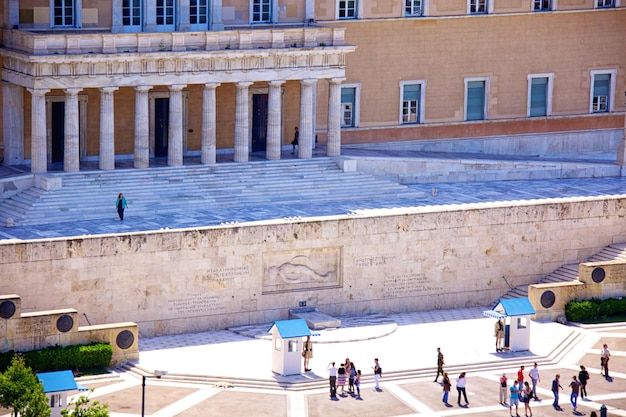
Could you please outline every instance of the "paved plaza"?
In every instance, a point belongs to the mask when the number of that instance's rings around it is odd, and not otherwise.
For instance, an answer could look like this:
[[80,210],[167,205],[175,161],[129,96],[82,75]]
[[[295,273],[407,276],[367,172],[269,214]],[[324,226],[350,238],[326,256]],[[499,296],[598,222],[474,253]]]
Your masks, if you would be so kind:
[[[626,416],[626,333],[626,325],[603,327],[564,326],[553,322],[531,322],[531,351],[498,353],[494,352],[493,319],[483,317],[481,308],[470,308],[372,317],[370,324],[362,316],[354,327],[323,331],[314,338],[314,355],[311,372],[283,378],[271,372],[271,341],[264,335],[263,326],[145,339],[140,340],[140,359],[137,366],[146,371],[165,370],[169,373],[161,379],[147,378],[145,415],[154,417],[255,416],[313,417],[332,416],[387,417],[396,416],[508,416],[510,410],[498,403],[498,379],[503,372],[513,381],[521,364],[526,365],[526,372],[538,361],[540,370],[539,401],[532,401],[533,416],[587,415],[606,404],[610,416]],[[95,390],[89,396],[109,405],[113,417],[141,416],[142,381],[139,374],[120,368],[108,377],[81,378],[81,383]],[[326,366],[331,361],[341,362],[348,356],[364,374],[361,401],[349,395],[333,400],[329,397]],[[445,354],[446,369],[454,380],[462,370],[467,370],[469,407],[458,407],[454,385],[449,400],[453,407],[447,407],[441,402],[442,387],[434,381],[437,346]],[[585,364],[591,375],[588,386],[589,400],[578,400],[578,414],[573,413],[568,385],[580,364]],[[599,353],[602,342],[611,347],[610,380],[600,376]],[[549,389],[556,373],[560,373],[563,389],[560,398],[562,412],[552,408],[553,396]],[[375,356],[379,358],[382,367],[381,392],[374,391],[371,367]],[[308,382],[311,388],[301,389],[297,385]],[[203,383],[203,375],[216,377]],[[350,325],[351,318],[345,316],[344,321]],[[524,416],[523,405],[519,413]],[[258,387],[246,387],[247,383]]]

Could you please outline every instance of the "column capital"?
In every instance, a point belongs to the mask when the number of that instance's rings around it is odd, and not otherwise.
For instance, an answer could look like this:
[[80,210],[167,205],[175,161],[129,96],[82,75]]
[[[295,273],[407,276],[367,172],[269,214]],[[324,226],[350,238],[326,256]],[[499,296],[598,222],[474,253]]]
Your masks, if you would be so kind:
[[254,82],[246,81],[236,82],[235,84],[238,89],[245,88],[246,88],[250,87],[253,83]]
[[111,94],[118,90],[120,88],[116,86],[107,86],[109,87],[105,87],[99,88],[99,91],[104,94]]
[[346,78],[331,78],[327,81],[332,84],[340,84],[346,80]]
[[68,88],[64,89],[65,94],[68,95],[72,96],[77,95],[83,90],[83,88],[75,87],[71,87],[73,88]]
[[300,80],[300,83],[305,86],[308,86],[316,84],[318,80],[314,78],[307,78],[309,79],[304,79]]
[[135,91],[143,93],[144,92],[148,92],[151,88],[152,90],[153,86],[145,85],[134,86]]
[[211,83],[205,83],[203,86],[204,89],[206,90],[215,89],[221,85],[221,83],[217,82],[213,82]]
[[188,85],[184,84],[176,84],[172,85],[169,85],[168,88],[171,91],[176,91],[174,92],[181,91]]
[[31,94],[31,95],[40,97],[45,96],[49,91],[50,93],[50,89],[36,88],[27,88],[27,89]]
[[287,81],[285,80],[272,80],[267,83],[271,86],[274,86],[279,87]]

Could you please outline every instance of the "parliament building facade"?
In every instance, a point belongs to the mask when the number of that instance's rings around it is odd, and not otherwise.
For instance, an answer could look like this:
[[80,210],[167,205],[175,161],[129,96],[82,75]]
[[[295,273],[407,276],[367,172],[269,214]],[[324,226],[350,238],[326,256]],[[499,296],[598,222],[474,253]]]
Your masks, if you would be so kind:
[[448,139],[526,136],[623,128],[626,57],[626,5],[623,0],[4,0],[0,58],[2,65],[2,104],[0,148],[5,165],[30,165],[31,172],[42,174],[55,166],[69,172],[81,170],[81,162],[96,161],[100,170],[115,170],[116,161],[131,160],[135,168],[148,168],[157,157],[171,166],[183,166],[185,157],[198,157],[202,164],[213,164],[220,152],[232,154],[235,162],[247,162],[252,152],[274,161],[290,153],[295,126],[299,127],[298,158],[311,158],[317,141],[329,156],[341,155],[341,145]]

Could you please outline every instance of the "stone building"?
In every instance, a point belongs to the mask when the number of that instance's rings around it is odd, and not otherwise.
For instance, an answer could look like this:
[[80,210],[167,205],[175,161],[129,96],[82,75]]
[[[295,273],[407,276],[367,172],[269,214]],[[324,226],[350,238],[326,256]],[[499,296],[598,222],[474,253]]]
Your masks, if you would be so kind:
[[283,145],[289,148],[295,126],[300,127],[298,158],[310,158],[317,137],[329,156],[340,155],[341,144],[538,134],[568,132],[589,140],[588,132],[623,128],[621,93],[625,87],[626,4],[621,0],[61,0],[4,0],[2,34],[2,147],[4,162],[11,165],[29,164],[33,173],[45,173],[53,163],[67,171],[78,171],[82,161],[97,161],[101,170],[115,169],[115,160],[128,159],[138,168],[148,168],[151,158],[164,158],[170,166],[182,165],[184,156],[199,156],[203,164],[215,163],[219,151],[233,152],[235,162],[246,162],[251,152],[261,152],[268,159],[280,159]]

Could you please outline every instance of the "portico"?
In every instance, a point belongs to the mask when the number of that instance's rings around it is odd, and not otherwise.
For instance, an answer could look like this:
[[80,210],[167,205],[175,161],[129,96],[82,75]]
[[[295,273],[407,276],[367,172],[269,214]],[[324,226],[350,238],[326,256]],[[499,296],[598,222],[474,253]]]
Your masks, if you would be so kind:
[[[251,98],[260,88],[267,92],[265,113],[260,115],[260,127],[263,131],[263,145],[267,159],[280,159],[282,145],[292,140],[285,133],[294,128],[285,124],[285,113],[293,112],[291,119],[301,128],[298,158],[311,158],[316,134],[316,104],[318,87],[322,85],[327,89],[328,101],[326,130],[328,134],[327,154],[332,156],[340,154],[340,88],[345,75],[345,55],[355,49],[342,43],[343,34],[334,29],[299,29],[302,47],[285,47],[284,41],[267,48],[256,45],[254,40],[239,32],[220,32],[214,36],[239,39],[239,50],[215,49],[213,43],[206,43],[202,51],[187,46],[181,51],[152,49],[148,52],[119,53],[78,54],[67,50],[53,51],[47,46],[54,43],[51,38],[67,35],[32,35],[35,39],[12,37],[13,49],[3,50],[3,67],[4,119],[13,121],[4,125],[6,162],[13,165],[25,163],[30,158],[32,173],[45,173],[49,163],[54,162],[52,153],[54,126],[62,126],[62,162],[64,171],[78,171],[82,155],[97,160],[101,170],[114,169],[116,156],[132,157],[135,168],[147,168],[151,157],[166,156],[169,167],[183,165],[183,155],[198,154],[202,164],[215,164],[217,148],[233,148],[235,162],[248,162],[251,150],[254,106]],[[63,121],[55,120],[52,128],[48,127],[54,117],[46,108],[53,95],[58,102],[61,93]],[[187,136],[193,132],[196,118],[200,124],[198,143],[187,144]],[[321,35],[337,40],[337,45],[326,46],[325,42],[309,41]],[[94,100],[96,112],[78,103]],[[218,124],[218,112],[231,107],[234,112],[221,115],[222,123]],[[134,115],[132,126],[120,121],[128,121],[129,109]],[[232,138],[224,138],[226,129],[232,129]],[[46,47],[32,50],[30,45],[43,45]],[[111,48],[110,43],[101,42],[100,47]]]

